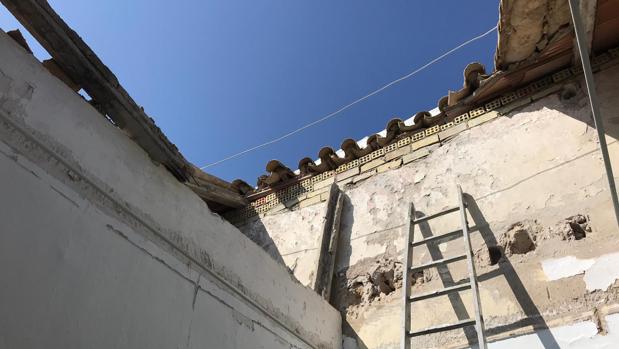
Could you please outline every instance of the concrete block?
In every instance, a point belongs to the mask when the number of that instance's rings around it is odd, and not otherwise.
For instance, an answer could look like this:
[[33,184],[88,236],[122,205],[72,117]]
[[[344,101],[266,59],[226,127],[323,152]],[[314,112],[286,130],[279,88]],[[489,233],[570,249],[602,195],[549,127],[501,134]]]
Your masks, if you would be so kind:
[[412,150],[416,150],[431,144],[438,143],[439,139],[438,134],[433,134],[411,144],[411,148]]
[[359,174],[360,173],[360,169],[359,167],[355,167],[343,172],[336,175],[336,179],[338,182],[345,179],[352,177]]
[[382,165],[377,167],[377,172],[380,173],[393,169],[399,168],[402,164],[402,160],[401,158],[396,160],[388,162]]
[[310,206],[322,202],[320,194],[302,201],[299,203],[299,207],[302,208]]
[[467,121],[469,128],[474,127],[478,125],[493,119],[500,115],[499,114],[496,110],[494,110],[486,113],[474,119]]
[[321,189],[329,186],[335,182],[335,177],[332,177],[325,180],[318,182],[314,183],[314,191],[319,190]]
[[438,133],[438,136],[441,141],[443,141],[454,136],[459,133],[467,129],[468,125],[465,123],[461,123],[457,125],[456,125]]
[[385,160],[381,158],[377,158],[379,159],[375,159],[361,166],[360,170],[362,173],[375,168],[385,163]]
[[370,170],[372,171],[365,172],[357,176],[353,177],[353,183],[357,183],[368,178],[372,176],[377,172],[375,168],[374,170]]
[[386,161],[390,161],[394,159],[399,158],[411,152],[411,148],[410,144],[400,148],[394,151],[390,152],[385,155],[385,159]]
[[413,161],[421,158],[426,156],[430,154],[430,150],[427,148],[424,148],[417,150],[414,152],[403,157],[403,164],[407,164]]

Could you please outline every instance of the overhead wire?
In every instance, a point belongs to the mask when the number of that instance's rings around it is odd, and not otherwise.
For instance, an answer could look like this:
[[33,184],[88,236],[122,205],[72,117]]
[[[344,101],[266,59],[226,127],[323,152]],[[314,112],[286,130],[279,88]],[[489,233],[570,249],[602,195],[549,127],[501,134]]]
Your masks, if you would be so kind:
[[482,34],[470,39],[447,51],[411,72],[394,80],[363,96],[318,119],[305,125],[278,137],[234,154],[209,164],[200,167],[200,169],[205,169],[222,163],[241,156],[250,152],[278,142],[302,131],[325,121],[337,115],[353,106],[390,87],[417,74],[456,51],[488,35],[497,29],[496,25]]

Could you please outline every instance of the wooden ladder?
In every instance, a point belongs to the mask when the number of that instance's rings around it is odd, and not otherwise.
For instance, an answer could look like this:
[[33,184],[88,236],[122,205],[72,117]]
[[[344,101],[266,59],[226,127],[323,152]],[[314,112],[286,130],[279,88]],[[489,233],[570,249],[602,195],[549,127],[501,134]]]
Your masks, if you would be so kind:
[[[404,289],[403,296],[403,303],[404,309],[403,316],[402,349],[411,349],[411,338],[424,335],[452,330],[469,326],[474,326],[477,333],[479,349],[487,349],[479,294],[467,219],[466,206],[461,188],[458,184],[457,189],[459,205],[431,215],[416,218],[414,204],[410,204],[408,216],[408,233],[403,285]],[[452,324],[441,325],[417,331],[411,331],[411,303],[470,289],[473,292],[475,318],[462,320]],[[413,273],[426,269],[459,261],[466,260],[470,280],[466,283],[459,284],[423,294],[411,295],[411,283]],[[463,237],[465,248],[464,254],[432,261],[418,266],[412,266],[414,247],[455,237],[461,235]],[[414,227],[419,224],[456,211],[460,211],[461,221],[461,228],[446,234],[431,236],[418,241],[414,241]]]

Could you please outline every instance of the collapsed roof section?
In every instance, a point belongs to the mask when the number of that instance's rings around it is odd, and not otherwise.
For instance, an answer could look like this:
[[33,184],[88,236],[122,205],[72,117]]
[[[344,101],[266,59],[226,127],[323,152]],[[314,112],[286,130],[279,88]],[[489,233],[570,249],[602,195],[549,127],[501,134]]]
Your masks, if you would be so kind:
[[[90,103],[118,127],[124,130],[154,161],[163,165],[180,181],[184,183],[209,204],[214,211],[220,212],[230,208],[237,208],[245,205],[246,201],[237,186],[205,173],[188,162],[175,146],[156,125],[153,119],[148,116],[121,85],[116,77],[105,65],[75,31],[70,28],[45,0],[0,0],[3,4],[51,55],[52,59],[43,63],[49,71],[65,82],[72,89],[77,92],[81,87],[92,99]],[[11,36],[26,48],[25,42],[20,42],[21,35],[15,34]]]

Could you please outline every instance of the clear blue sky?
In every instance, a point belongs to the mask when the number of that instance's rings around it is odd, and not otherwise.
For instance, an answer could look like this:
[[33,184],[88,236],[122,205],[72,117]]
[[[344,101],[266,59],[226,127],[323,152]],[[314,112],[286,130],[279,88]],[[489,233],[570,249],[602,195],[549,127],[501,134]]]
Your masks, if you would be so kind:
[[[111,69],[133,97],[157,123],[190,161],[200,167],[298,128],[415,69],[444,52],[494,26],[498,19],[498,1],[390,1],[326,0],[316,1],[264,0],[186,0],[174,2],[158,0],[89,1],[85,0],[51,0],[51,4],[69,25],[73,27]],[[295,170],[299,159],[308,156],[315,158],[320,147],[328,145],[337,149],[344,138],[358,139],[382,130],[389,119],[395,116],[407,118],[419,111],[435,108],[437,99],[462,86],[462,70],[469,62],[480,61],[491,71],[497,35],[492,34],[470,45],[408,80],[404,81],[325,122],[283,141],[206,170],[227,180],[241,178],[253,185],[269,159],[278,159]],[[6,9],[0,6],[0,27],[8,31],[19,26]],[[35,53],[40,59],[46,56],[35,47]],[[28,36],[29,44],[34,47],[34,40]]]

